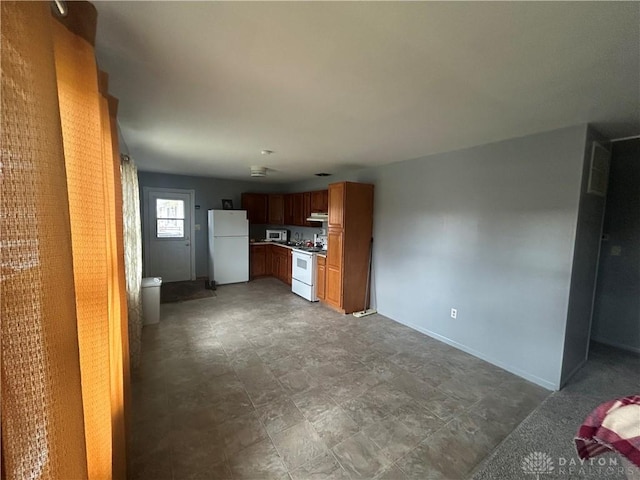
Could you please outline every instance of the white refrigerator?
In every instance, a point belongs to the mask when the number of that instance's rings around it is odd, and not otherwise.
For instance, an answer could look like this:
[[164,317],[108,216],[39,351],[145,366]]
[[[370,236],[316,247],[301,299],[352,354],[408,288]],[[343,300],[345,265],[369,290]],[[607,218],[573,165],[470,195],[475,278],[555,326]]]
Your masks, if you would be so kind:
[[247,213],[243,210],[208,210],[208,247],[209,281],[212,286],[234,283],[245,282],[249,281],[249,246]]

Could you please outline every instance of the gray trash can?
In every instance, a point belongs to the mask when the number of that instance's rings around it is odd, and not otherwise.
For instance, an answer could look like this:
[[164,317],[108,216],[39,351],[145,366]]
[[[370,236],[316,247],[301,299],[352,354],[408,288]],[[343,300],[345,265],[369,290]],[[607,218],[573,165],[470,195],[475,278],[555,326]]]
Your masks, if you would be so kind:
[[142,279],[141,288],[143,321],[143,325],[154,324],[159,323],[160,317],[160,289],[162,282],[161,277],[147,277]]

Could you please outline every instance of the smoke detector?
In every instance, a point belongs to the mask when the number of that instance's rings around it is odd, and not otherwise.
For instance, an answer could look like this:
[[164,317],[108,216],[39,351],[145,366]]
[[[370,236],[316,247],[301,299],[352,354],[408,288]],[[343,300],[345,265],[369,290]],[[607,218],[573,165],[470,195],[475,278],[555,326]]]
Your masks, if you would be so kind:
[[252,166],[250,167],[251,177],[266,177],[267,169],[266,167],[258,166]]

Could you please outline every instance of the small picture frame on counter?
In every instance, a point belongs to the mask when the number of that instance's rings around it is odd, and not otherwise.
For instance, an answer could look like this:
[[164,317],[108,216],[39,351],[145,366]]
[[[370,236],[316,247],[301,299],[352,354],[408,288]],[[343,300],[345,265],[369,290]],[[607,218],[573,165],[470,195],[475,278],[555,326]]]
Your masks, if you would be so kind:
[[222,209],[225,210],[233,210],[233,201],[230,199],[222,199]]

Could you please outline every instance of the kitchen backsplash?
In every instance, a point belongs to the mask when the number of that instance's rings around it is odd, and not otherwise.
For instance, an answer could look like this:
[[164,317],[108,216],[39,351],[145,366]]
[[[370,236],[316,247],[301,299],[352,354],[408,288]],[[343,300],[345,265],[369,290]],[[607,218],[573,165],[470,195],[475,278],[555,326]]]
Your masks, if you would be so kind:
[[250,225],[250,239],[254,239],[257,241],[261,240],[265,238],[267,229],[286,229],[290,231],[290,240],[294,241],[301,240],[313,240],[314,234],[320,234],[323,232],[322,228],[279,225]]

